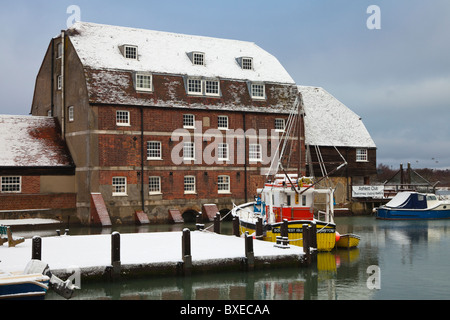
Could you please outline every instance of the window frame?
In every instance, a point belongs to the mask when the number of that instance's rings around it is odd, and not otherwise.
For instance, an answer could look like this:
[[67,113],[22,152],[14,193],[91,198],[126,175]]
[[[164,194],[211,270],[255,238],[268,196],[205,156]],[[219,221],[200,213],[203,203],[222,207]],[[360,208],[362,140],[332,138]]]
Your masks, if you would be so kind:
[[[227,143],[219,143],[217,147],[217,153],[218,161],[230,161],[230,152],[229,144]],[[223,157],[224,154],[227,157]],[[223,151],[225,150],[226,152],[224,153]]]
[[[286,120],[282,118],[276,118],[275,121],[275,131],[278,132],[285,132],[286,128]],[[283,129],[278,128],[277,125],[278,124],[280,123],[278,122],[282,122],[283,126]]]
[[[265,100],[266,98],[265,88],[265,84],[263,83],[251,83],[250,86],[250,94],[252,99],[257,100]],[[262,95],[255,95],[255,92],[261,92]],[[255,90],[256,87],[261,87],[260,90]]]
[[69,106],[68,109],[68,121],[70,122],[74,122],[74,106]]
[[[117,176],[112,178],[112,196],[115,197],[124,196],[128,196],[127,191],[127,177],[119,176]],[[120,178],[121,181],[122,179],[124,183],[122,184],[118,184],[117,182]],[[124,191],[117,191],[117,188],[120,188],[123,187]]]
[[[195,161],[196,157],[195,150],[195,142],[184,142],[183,147],[183,160],[186,161]],[[192,155],[191,157],[188,157],[185,155],[189,153],[193,154]],[[190,152],[186,152],[186,151],[190,149]]]
[[[133,60],[138,60],[138,46],[130,45],[124,45],[123,54],[126,59]],[[128,52],[128,49],[133,50],[134,50],[134,53],[132,54]]]
[[[229,130],[229,118],[228,116],[220,115],[218,117],[218,129],[221,130]],[[223,121],[221,121],[221,117],[222,119],[226,119],[226,127],[222,126],[221,127],[221,122],[223,125]]]
[[253,70],[253,58],[249,57],[242,57],[241,60],[241,68],[244,70]]
[[[202,79],[194,78],[188,78],[187,81],[187,91],[189,95],[203,95],[203,81]],[[191,89],[197,89],[198,87],[199,91],[193,90]],[[195,82],[197,84],[192,84]]]
[[[195,115],[191,114],[183,114],[183,128],[186,129],[195,129]],[[187,124],[187,117],[192,117],[192,121],[189,120],[189,124]],[[190,125],[190,122],[192,122],[192,125]]]
[[[22,177],[20,176],[2,176],[0,180],[0,193],[9,194],[17,193],[16,194],[22,193]],[[18,189],[18,190],[6,190],[3,188],[9,189],[14,186],[19,188]],[[18,179],[18,182],[11,181],[14,179]],[[6,179],[6,181],[3,180]]]
[[[161,141],[147,141],[147,159],[148,161],[157,160],[163,160],[162,157],[162,145]],[[157,143],[159,145],[158,149],[152,148],[150,148],[151,144],[153,144],[156,146]],[[151,152],[155,152],[159,154],[159,156],[152,156]]]
[[[116,126],[120,126],[124,127],[131,126],[130,115],[131,117],[130,111],[122,110],[116,110]],[[127,115],[127,122],[120,122],[122,121],[121,118],[121,117],[123,117],[118,114],[123,113],[122,115]]]
[[[153,78],[152,74],[144,73],[136,73],[135,78],[135,87],[136,91],[141,92],[153,92]],[[139,83],[142,82],[142,84],[144,80],[139,80],[140,77],[148,77],[149,79],[149,88],[145,87],[139,86]]]
[[[262,145],[260,144],[249,144],[249,161],[252,162],[261,162],[262,160]],[[252,147],[257,147],[258,150],[252,150]],[[255,155],[258,157],[251,157]]]
[[[230,176],[226,175],[219,175],[218,178],[217,182],[218,186],[218,194],[230,194],[231,192],[231,180]],[[226,178],[228,182],[224,182],[223,179],[221,183],[220,179]],[[221,189],[221,186],[225,186],[228,188],[226,189]]]
[[[204,92],[205,96],[220,96],[220,81],[218,80],[210,79],[201,80],[203,81]],[[208,92],[208,83],[213,84],[215,84],[217,87],[217,92]],[[215,89],[215,86],[214,87]]]
[[[194,176],[185,176],[184,179],[184,194],[196,194],[196,177]],[[188,190],[187,186],[191,186],[193,188],[189,188],[189,190]],[[189,181],[188,183],[187,179],[192,179],[192,181]]]
[[[162,194],[161,183],[161,177],[159,176],[150,176],[149,179],[149,185],[148,183],[149,189],[149,195],[158,195]],[[153,179],[157,179],[158,189],[157,191],[152,191],[152,187],[150,186],[156,186],[156,184],[151,184],[152,180]]]
[[196,66],[205,66],[205,53],[201,52],[192,52],[192,64]]
[[369,158],[368,149],[362,148],[357,148],[356,151],[356,162],[369,162]]

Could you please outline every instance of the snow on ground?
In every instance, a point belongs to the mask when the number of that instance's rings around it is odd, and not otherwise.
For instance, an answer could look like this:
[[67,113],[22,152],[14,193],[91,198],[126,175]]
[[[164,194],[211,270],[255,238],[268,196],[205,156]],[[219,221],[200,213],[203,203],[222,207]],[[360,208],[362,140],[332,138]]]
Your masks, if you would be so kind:
[[[88,236],[67,236],[42,238],[42,260],[48,264],[51,270],[65,270],[71,267],[77,267],[81,269],[102,268],[111,265],[111,235],[90,235]],[[182,241],[182,232],[167,232],[159,233],[121,234],[121,265],[156,263],[170,263],[182,261],[181,251]],[[195,231],[191,233],[191,242],[192,260],[194,264],[209,260],[236,258],[245,257],[244,239],[233,236],[219,235],[211,233]],[[7,243],[0,247],[0,270],[4,272],[17,272],[22,271],[31,258],[32,246],[32,240],[28,239],[14,248],[9,248]],[[274,243],[254,240],[254,253],[256,257],[274,258],[279,256],[296,255],[303,255],[303,248],[293,246],[287,250],[274,247]]]
[[52,219],[13,219],[11,220],[0,220],[0,225],[9,226],[20,226],[24,225],[29,226],[39,225],[50,224],[57,224],[61,223],[60,221]]

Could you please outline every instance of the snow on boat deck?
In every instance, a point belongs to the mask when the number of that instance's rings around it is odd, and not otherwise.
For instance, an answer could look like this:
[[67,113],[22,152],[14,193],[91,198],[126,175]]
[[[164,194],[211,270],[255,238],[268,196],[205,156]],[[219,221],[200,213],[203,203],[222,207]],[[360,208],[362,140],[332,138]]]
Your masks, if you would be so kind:
[[[42,260],[47,263],[52,271],[56,274],[75,267],[81,269],[82,275],[95,273],[102,274],[107,266],[111,266],[111,235],[91,235],[87,236],[71,236],[49,237],[42,238]],[[161,233],[151,233],[121,234],[121,264],[131,266],[172,265],[182,262],[182,232],[165,232]],[[219,265],[224,260],[245,258],[245,245],[244,238],[239,238],[234,236],[220,235],[208,232],[193,231],[191,235],[191,246],[192,262],[194,266],[205,264]],[[22,271],[31,258],[32,248],[32,239],[28,239],[14,248],[9,248],[6,244],[0,248],[0,270],[7,272],[15,272]],[[300,259],[303,254],[303,248],[292,245],[290,249],[275,248],[273,243],[258,240],[254,240],[254,253],[255,259],[261,259],[267,262],[288,258]]]

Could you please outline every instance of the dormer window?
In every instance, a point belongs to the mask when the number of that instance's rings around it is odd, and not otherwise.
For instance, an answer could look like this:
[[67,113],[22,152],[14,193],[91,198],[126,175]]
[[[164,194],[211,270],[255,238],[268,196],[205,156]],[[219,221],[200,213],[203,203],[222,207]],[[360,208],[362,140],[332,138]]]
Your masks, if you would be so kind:
[[123,54],[126,59],[128,59],[137,60],[138,56],[138,48],[137,46],[125,45],[123,49]]
[[137,73],[136,76],[136,91],[140,91],[151,92],[152,90],[152,75],[150,74]]
[[243,70],[253,70],[253,60],[252,58],[244,57],[242,59],[241,66]]
[[205,54],[201,52],[189,52],[188,55],[193,65],[205,66]]
[[261,100],[261,99],[265,99],[265,85],[262,83],[251,83],[250,88],[251,95],[252,99]]

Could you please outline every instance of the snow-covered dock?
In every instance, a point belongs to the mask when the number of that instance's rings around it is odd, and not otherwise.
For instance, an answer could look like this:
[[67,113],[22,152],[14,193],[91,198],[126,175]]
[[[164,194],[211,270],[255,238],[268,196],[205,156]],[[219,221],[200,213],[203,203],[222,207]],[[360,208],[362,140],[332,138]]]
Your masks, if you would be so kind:
[[[97,279],[107,277],[112,268],[112,235],[89,235],[87,236],[71,236],[45,237],[41,239],[41,260],[47,263],[54,274],[63,277],[72,274],[72,270],[78,270],[81,274],[81,279]],[[146,275],[177,275],[183,272],[182,242],[183,232],[166,232],[164,233],[152,233],[120,234],[120,273],[122,277],[130,277]],[[192,268],[191,273],[200,272],[226,270],[242,270],[246,260],[245,239],[233,236],[221,235],[208,232],[195,231],[190,233]],[[288,265],[292,266],[301,264],[304,256],[303,248],[292,246],[288,249],[281,249],[268,242],[253,240],[254,268],[268,268],[272,266]],[[22,271],[32,256],[33,239],[28,240],[14,248],[0,247],[0,270],[7,272],[13,272]]]

